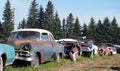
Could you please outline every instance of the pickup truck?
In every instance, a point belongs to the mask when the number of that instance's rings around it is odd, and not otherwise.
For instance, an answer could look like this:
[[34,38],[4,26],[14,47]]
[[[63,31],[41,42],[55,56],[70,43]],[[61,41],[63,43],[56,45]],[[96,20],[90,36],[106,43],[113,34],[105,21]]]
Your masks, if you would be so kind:
[[31,66],[37,67],[39,64],[45,62],[45,61],[56,60],[59,62],[60,57],[62,58],[64,55],[64,47],[63,45],[56,42],[53,35],[52,34],[52,33],[46,30],[42,29],[20,29],[12,31],[10,35],[9,36],[8,41],[7,43],[15,47],[15,51],[16,55],[15,60],[20,60],[29,61],[31,64]]

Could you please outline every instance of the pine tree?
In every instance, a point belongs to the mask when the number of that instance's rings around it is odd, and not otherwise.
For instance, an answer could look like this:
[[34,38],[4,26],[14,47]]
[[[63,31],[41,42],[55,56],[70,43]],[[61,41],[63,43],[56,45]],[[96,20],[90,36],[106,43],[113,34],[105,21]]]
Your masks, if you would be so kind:
[[67,18],[66,31],[66,37],[69,38],[73,38],[74,37],[73,33],[74,23],[74,18],[72,14],[71,12]]
[[19,23],[17,28],[20,29],[21,29],[21,23]]
[[66,25],[65,18],[63,18],[62,25],[62,31],[63,35],[62,33],[63,36],[61,37],[65,38],[66,36]]
[[2,23],[0,21],[0,34],[2,34]]
[[39,10],[38,17],[38,21],[37,28],[44,29],[45,29],[44,17],[45,15],[44,10],[42,6],[41,5]]
[[19,29],[24,29],[25,28],[27,23],[26,22],[25,18],[24,17],[21,23],[19,23],[18,28]]
[[95,29],[95,22],[93,18],[91,18],[90,21],[90,23],[88,27],[88,32],[89,30],[88,36],[89,34],[88,38],[91,39],[95,40],[96,36]]
[[2,38],[2,33],[3,35],[2,31],[3,32],[1,21],[0,23],[0,38]]
[[54,28],[53,33],[55,35],[55,39],[56,37],[58,39],[62,37],[62,35],[61,24],[60,19],[57,12],[55,14],[54,24],[53,22],[53,30]]
[[112,31],[111,30],[112,34],[112,43],[117,43],[118,37],[117,38],[118,32],[118,25],[115,17],[114,17],[111,23]]
[[53,33],[53,29],[54,31],[52,24],[53,26],[54,20],[54,7],[51,1],[48,1],[48,2],[45,13],[45,29],[46,29]]
[[0,21],[0,39],[6,39],[4,34],[3,33],[2,23]]
[[120,27],[118,27],[117,39],[117,42],[114,44],[119,44],[120,46],[120,39],[119,41],[120,37]]
[[14,17],[13,12],[11,8],[11,5],[9,1],[10,0],[6,0],[8,1],[5,3],[5,9],[3,13],[3,20],[4,20],[2,24],[3,29],[4,31],[3,32],[5,33],[3,33],[6,38],[7,38],[11,31],[14,30],[14,26],[13,15]]
[[111,31],[112,31],[110,22],[108,18],[109,17],[105,17],[105,19],[103,21],[103,34],[104,32],[103,36],[104,34],[103,42],[111,43],[112,42],[112,38],[111,35],[112,35]]
[[79,20],[80,19],[76,18],[74,26],[73,31],[74,38],[80,38],[81,36],[81,27],[79,21]]
[[82,37],[84,37],[84,36],[88,37],[88,27],[84,22],[83,27],[82,34],[83,32]]
[[31,4],[31,6],[29,10],[29,13],[26,27],[29,28],[36,28],[37,21],[38,11],[38,7],[37,9],[38,5],[36,2],[36,0],[33,0]]
[[102,43],[104,39],[103,36],[104,36],[103,29],[103,25],[101,21],[102,20],[98,20],[97,26],[96,27],[96,31],[95,29],[96,33],[96,38],[97,36],[96,41],[96,42],[101,43]]

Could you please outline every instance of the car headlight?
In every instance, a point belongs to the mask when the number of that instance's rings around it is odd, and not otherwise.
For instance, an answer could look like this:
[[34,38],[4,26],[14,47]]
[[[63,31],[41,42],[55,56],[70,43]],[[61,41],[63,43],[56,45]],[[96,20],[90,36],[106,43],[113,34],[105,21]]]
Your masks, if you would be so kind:
[[28,51],[30,51],[32,49],[31,44],[28,43],[23,46],[23,50]]

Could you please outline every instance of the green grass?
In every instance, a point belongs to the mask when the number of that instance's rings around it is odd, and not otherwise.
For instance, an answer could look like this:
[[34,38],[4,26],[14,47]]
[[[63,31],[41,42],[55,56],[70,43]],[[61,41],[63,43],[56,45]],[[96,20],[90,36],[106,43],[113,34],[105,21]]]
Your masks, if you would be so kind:
[[83,56],[78,58],[77,61],[82,61],[89,60],[93,60],[93,61],[98,59],[99,57],[99,55],[94,55],[92,59],[92,57],[83,57]]
[[4,71],[37,71],[37,69],[30,67],[19,67],[15,68],[11,66],[6,66]]
[[67,64],[71,64],[73,62],[69,61],[71,60],[61,59],[59,63],[54,61],[52,62],[47,63],[45,64],[41,64],[39,68],[41,70],[49,69],[57,67],[61,65]]
[[[61,59],[59,63],[55,62],[57,61],[52,61],[44,63],[45,64],[40,64],[39,67],[35,68],[31,67],[32,66],[18,67],[6,66],[4,71],[44,71],[42,70],[48,71],[52,71],[52,69],[63,65],[68,65],[74,63],[70,61],[72,60],[68,59]],[[99,55],[94,55],[92,59],[92,57],[83,57],[83,56],[78,58],[77,61],[78,62],[83,62],[83,63],[87,61],[95,61],[99,59],[100,58],[109,59],[111,56],[104,56],[100,57]],[[112,57],[120,57],[120,55],[118,54],[114,55],[112,55]],[[82,71],[88,71],[88,70],[88,68],[84,68],[86,69],[82,69]],[[81,71],[81,69],[75,69],[77,70],[73,70],[76,71]],[[105,63],[102,64],[105,65],[109,63],[107,63],[103,64]],[[94,69],[93,71],[96,71]],[[89,70],[90,71],[91,71],[93,70]]]
[[[40,64],[39,67],[35,68],[31,67],[32,66],[18,67],[6,66],[4,71],[37,71],[41,70],[39,71],[44,70],[51,71],[51,69],[62,65],[68,64],[72,64],[71,60],[69,59],[61,59],[59,63],[58,63],[55,61],[47,62],[43,64]],[[95,60],[99,57],[97,56],[92,57],[94,58],[85,57],[81,57],[77,59],[77,61],[81,61],[90,60]]]
[[32,66],[19,67],[6,66],[4,71],[37,71],[41,70],[39,71],[44,70],[51,71],[51,69],[57,67],[61,65],[69,64],[73,63],[69,60],[67,59],[61,59],[60,62],[61,63],[59,63],[55,61],[47,62],[43,64],[40,64],[39,67],[35,68],[31,67]]

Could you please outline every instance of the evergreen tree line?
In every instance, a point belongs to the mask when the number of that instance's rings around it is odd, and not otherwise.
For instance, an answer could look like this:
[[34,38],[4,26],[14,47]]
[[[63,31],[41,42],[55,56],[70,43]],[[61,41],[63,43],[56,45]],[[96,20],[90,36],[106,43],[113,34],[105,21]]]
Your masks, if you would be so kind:
[[[19,24],[18,29],[29,28],[35,28],[44,29],[48,30],[53,33],[53,36],[54,34],[56,39],[64,38],[68,37],[66,38],[76,38],[80,37],[80,31],[81,33],[80,28],[81,28],[80,25],[78,18],[74,19],[73,15],[72,14],[71,12],[68,17],[66,18],[68,19],[63,19],[63,24],[62,24],[57,11],[54,11],[54,4],[53,6],[52,1],[48,1],[48,2],[45,9],[44,9],[41,4],[40,7],[36,2],[36,0],[33,0],[31,3],[29,11],[29,14],[27,20],[23,19]],[[75,19],[75,23],[74,21]]]
[[[26,19],[22,18],[24,19],[19,23],[18,29],[31,28],[36,28],[50,30],[48,31],[52,32],[56,39],[65,38],[73,38],[77,39],[81,37],[85,36],[90,39],[92,39],[97,42],[101,43],[105,42],[107,43],[111,43],[120,44],[120,39],[119,41],[120,35],[120,27],[119,27],[116,19],[115,16],[111,22],[108,17],[105,17],[103,21],[99,20],[96,23],[93,17],[91,17],[90,22],[87,26],[85,22],[83,25],[81,25],[77,16],[75,19],[72,13],[68,14],[68,16],[61,21],[59,17],[59,15],[57,11],[54,11],[54,4],[53,6],[52,1],[48,1],[48,2],[45,9],[42,7],[42,5],[39,6],[36,1],[37,0],[33,0],[30,5],[28,16],[28,18]],[[5,9],[3,13],[3,18],[4,22],[0,23],[0,29],[1,29],[0,33],[0,37],[5,37],[5,38],[9,35],[12,30],[14,30],[14,24],[13,19],[14,17],[12,9],[11,9],[9,0],[7,0],[7,3],[5,5]]]
[[14,31],[14,12],[12,8],[11,10],[11,5],[9,0],[7,0],[6,4],[5,2],[5,8],[4,6],[5,10],[3,12],[3,19],[2,17],[3,21],[4,22],[0,22],[0,39],[7,39],[8,36],[13,29]]

